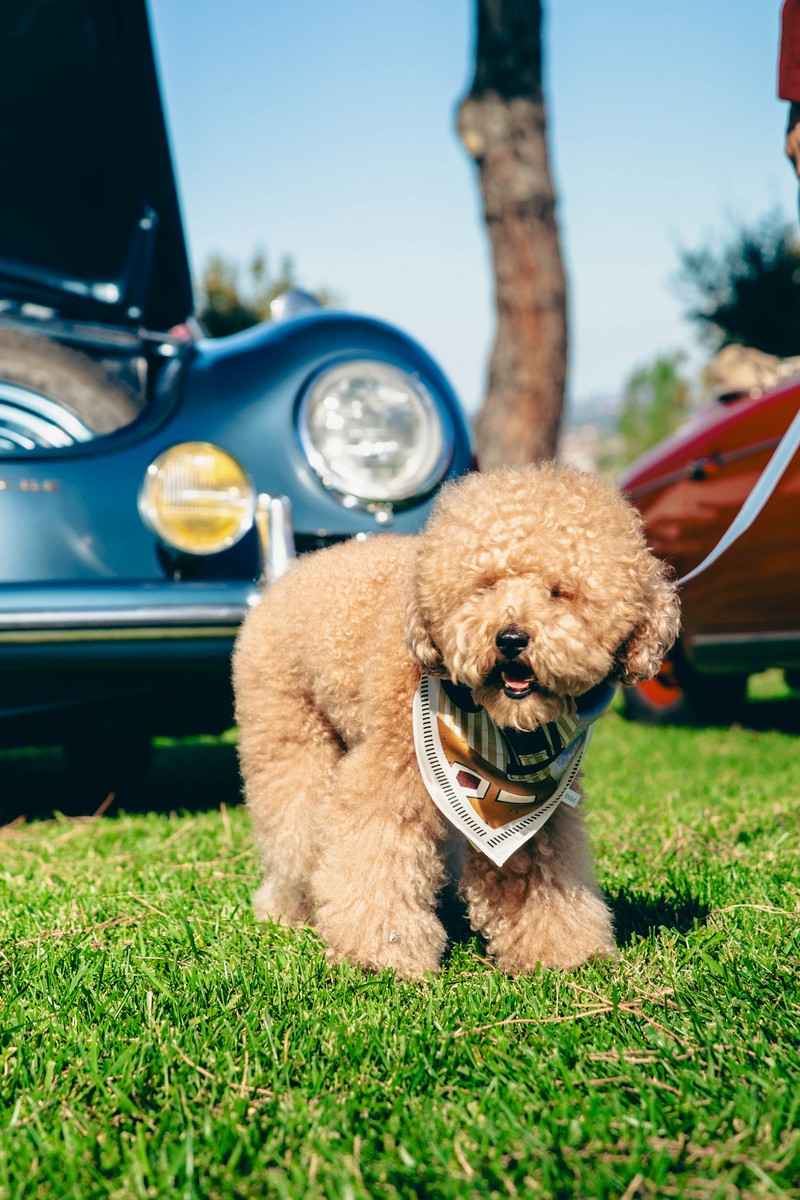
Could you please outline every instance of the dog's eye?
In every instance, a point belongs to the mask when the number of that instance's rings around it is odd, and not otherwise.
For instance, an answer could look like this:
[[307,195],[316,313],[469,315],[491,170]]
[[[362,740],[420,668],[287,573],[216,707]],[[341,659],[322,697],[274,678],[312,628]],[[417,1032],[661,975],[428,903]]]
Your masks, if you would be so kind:
[[550,589],[550,596],[554,599],[563,599],[568,600],[574,598],[573,593],[561,584],[553,584]]
[[488,577],[481,578],[478,584],[478,589],[482,591],[485,590],[490,590],[498,583],[498,578],[494,576],[486,576]]

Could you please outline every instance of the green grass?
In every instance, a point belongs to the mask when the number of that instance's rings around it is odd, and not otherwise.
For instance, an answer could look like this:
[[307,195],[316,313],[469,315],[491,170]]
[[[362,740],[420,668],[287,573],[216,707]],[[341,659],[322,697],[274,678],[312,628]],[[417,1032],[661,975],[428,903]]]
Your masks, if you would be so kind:
[[[238,808],[232,746],[161,747],[149,795],[163,806],[173,792],[195,811],[121,813],[90,820],[59,818],[17,824],[0,831],[0,1197],[330,1197],[684,1197],[800,1196],[800,864],[800,760],[793,735],[745,730],[657,730],[627,725],[616,713],[603,720],[589,753],[590,823],[601,882],[617,914],[620,963],[508,980],[486,963],[476,942],[458,945],[440,977],[413,986],[344,966],[330,970],[315,934],[257,927],[248,902],[258,877],[245,812]],[[16,804],[30,792],[58,799],[59,765],[45,756],[5,755],[0,765]]]

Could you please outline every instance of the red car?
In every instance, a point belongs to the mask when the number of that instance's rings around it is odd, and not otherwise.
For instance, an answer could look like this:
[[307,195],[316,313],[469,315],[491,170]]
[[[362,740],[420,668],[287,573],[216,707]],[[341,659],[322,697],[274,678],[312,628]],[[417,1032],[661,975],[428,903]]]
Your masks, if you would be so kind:
[[[744,700],[748,675],[770,668],[783,668],[792,684],[800,675],[800,458],[797,454],[752,527],[703,573],[682,588],[683,628],[679,643],[656,679],[626,693],[628,715],[651,721],[686,719],[726,723],[736,718]],[[677,433],[630,466],[618,482],[643,513],[651,546],[674,566],[677,578],[684,576],[712,550],[736,516],[800,406],[800,380],[796,378],[765,395],[748,394],[705,408]]]

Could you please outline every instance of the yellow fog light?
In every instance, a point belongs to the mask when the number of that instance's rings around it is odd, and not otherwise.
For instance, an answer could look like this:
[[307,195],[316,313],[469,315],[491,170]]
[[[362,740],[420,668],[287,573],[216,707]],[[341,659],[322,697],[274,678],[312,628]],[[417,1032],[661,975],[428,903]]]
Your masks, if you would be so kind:
[[139,511],[144,522],[160,539],[177,550],[197,555],[215,554],[234,545],[252,526],[255,508],[255,491],[247,472],[230,454],[213,444],[202,442],[190,442],[173,446],[157,457],[147,470],[139,496]]

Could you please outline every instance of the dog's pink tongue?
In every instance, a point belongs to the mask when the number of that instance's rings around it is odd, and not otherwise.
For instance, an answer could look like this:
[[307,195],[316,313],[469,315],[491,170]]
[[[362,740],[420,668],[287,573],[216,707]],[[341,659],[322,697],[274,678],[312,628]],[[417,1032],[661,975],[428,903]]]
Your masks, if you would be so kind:
[[527,671],[519,666],[515,668],[510,666],[502,670],[502,677],[505,685],[512,690],[523,691],[527,690],[533,677],[531,672]]

